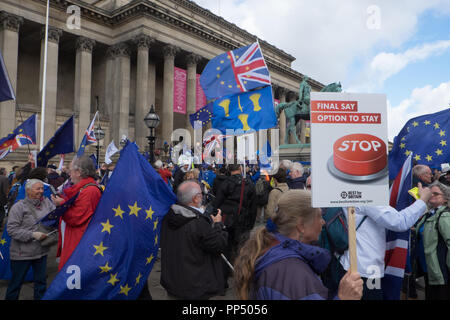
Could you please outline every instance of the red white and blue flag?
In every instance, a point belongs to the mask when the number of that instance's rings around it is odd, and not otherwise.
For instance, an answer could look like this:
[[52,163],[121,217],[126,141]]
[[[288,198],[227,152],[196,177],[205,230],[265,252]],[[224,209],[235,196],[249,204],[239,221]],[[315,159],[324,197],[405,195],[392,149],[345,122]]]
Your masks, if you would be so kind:
[[202,73],[200,77],[200,82],[208,101],[224,96],[252,90],[259,87],[263,87],[271,84],[270,74],[264,59],[259,43],[256,42],[247,46],[223,53],[209,61]]
[[[408,253],[410,235],[410,231],[400,232],[394,232],[386,229],[386,241],[385,266],[384,278],[382,280],[384,300],[399,300],[406,264]],[[390,206],[395,208],[399,211],[411,205],[414,199],[408,192],[412,187],[412,152],[404,163],[400,171],[397,175],[390,189]]]
[[94,116],[94,117],[89,126],[86,130],[79,148],[77,153],[77,157],[79,157],[83,155],[86,146],[97,142],[95,135],[94,129],[95,121],[98,115],[98,110]]
[[36,122],[36,113],[26,120],[5,138],[0,139],[0,159],[4,158],[5,156],[14,151],[21,146],[29,144],[36,144],[36,129],[37,131]]

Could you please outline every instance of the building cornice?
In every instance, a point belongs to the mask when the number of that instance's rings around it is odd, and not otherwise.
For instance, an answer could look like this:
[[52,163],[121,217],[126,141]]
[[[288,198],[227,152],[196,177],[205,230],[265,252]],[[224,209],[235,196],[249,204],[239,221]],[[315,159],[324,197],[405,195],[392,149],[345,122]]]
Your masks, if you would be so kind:
[[[249,41],[245,43],[237,41],[217,32],[206,26],[193,21],[174,11],[159,5],[154,2],[147,0],[136,0],[113,11],[109,11],[78,0],[50,0],[51,6],[64,11],[71,5],[76,5],[80,7],[82,18],[90,20],[113,28],[137,17],[146,16],[163,24],[169,25],[183,30],[190,34],[200,38],[204,41],[212,43],[217,47],[221,47],[225,51],[234,49],[248,44],[256,40],[255,36],[207,10],[188,0],[170,0],[173,2],[206,18]],[[278,62],[271,58],[266,56],[265,59],[269,69],[279,72],[297,81],[301,81],[304,76],[300,73],[285,65]],[[263,40],[259,39],[260,44],[263,50],[266,49],[292,62],[295,58]],[[310,78],[309,82],[313,89],[320,90],[324,85]],[[32,0],[45,4],[46,0]]]

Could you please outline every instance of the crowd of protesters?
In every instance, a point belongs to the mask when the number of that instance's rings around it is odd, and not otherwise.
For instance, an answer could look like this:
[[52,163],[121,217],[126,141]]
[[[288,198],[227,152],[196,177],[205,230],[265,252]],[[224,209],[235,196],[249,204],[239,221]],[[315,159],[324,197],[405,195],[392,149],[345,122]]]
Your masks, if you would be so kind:
[[[163,220],[161,231],[161,284],[166,290],[168,299],[208,299],[216,295],[224,295],[232,280],[239,299],[359,299],[372,296],[379,300],[382,296],[380,291],[368,293],[366,284],[368,275],[348,272],[348,257],[344,254],[340,261],[344,270],[336,292],[326,287],[320,278],[330,262],[330,252],[318,246],[318,239],[324,224],[320,209],[311,208],[311,176],[301,163],[283,160],[275,175],[269,175],[256,165],[231,164],[214,166],[183,163],[176,165],[158,160],[152,165],[177,196],[177,203],[172,206]],[[48,234],[37,229],[36,221],[54,208],[76,198],[59,223],[57,255],[60,270],[81,239],[94,213],[104,188],[109,183],[115,164],[103,164],[98,170],[88,156],[73,159],[69,166],[58,170],[52,164],[45,168],[32,168],[32,157],[24,167],[15,166],[9,174],[4,168],[0,168],[0,227],[6,227],[12,239],[10,250],[12,276],[5,299],[17,299],[27,271],[33,267],[35,287],[35,299],[41,299],[46,287],[46,260],[49,246],[44,244]],[[413,168],[415,185],[419,184],[421,203],[416,202],[413,213],[403,213],[405,222],[398,221],[404,230],[412,227],[412,244],[409,251],[411,271],[404,280],[404,288],[410,298],[415,298],[415,279],[425,275],[425,299],[450,299],[449,275],[450,211],[448,204],[450,197],[450,171],[433,173],[429,167],[419,164]],[[357,213],[368,218],[364,228],[374,225],[376,230],[393,228],[394,220],[384,219],[386,213],[400,218],[392,207],[378,208],[371,211],[361,206]],[[361,247],[358,251],[358,272],[362,254],[373,260],[373,254]],[[376,257],[383,261],[381,250]],[[364,233],[363,227],[356,237]],[[150,294],[140,294],[151,299]]]

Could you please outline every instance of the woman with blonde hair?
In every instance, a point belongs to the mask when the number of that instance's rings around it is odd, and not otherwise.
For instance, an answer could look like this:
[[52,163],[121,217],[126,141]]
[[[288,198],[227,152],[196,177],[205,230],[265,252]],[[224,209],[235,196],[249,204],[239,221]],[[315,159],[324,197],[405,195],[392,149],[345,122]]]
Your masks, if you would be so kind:
[[269,219],[266,226],[255,230],[241,249],[235,263],[235,273],[234,278],[238,298],[242,299],[275,300],[289,300],[308,299],[319,300],[332,298],[345,300],[350,299],[360,299],[362,295],[363,283],[358,273],[347,273],[340,282],[337,297],[329,297],[328,290],[322,283],[318,275],[324,271],[328,265],[331,257],[329,251],[313,245],[318,239],[324,222],[320,209],[311,207],[311,196],[309,191],[301,190],[289,190],[280,197],[273,221]]

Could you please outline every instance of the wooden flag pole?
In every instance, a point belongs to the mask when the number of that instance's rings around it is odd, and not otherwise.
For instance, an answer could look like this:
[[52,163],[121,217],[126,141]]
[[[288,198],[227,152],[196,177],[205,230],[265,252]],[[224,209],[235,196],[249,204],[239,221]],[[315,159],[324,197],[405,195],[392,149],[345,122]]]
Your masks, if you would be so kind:
[[357,272],[357,263],[356,242],[356,235],[355,214],[355,208],[353,207],[349,207],[348,210],[348,238],[349,248],[350,266],[350,270],[353,274]]

